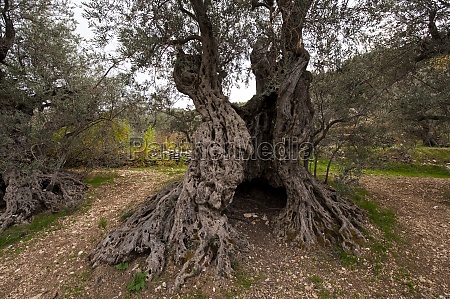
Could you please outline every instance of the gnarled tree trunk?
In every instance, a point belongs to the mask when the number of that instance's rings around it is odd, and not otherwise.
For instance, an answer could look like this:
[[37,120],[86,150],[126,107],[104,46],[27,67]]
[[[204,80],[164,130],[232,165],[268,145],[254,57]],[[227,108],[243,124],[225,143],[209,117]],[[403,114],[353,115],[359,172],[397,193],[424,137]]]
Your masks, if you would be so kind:
[[[243,107],[233,107],[222,92],[217,68],[219,59],[214,35],[204,2],[199,0],[191,0],[191,5],[201,32],[202,52],[197,55],[186,55],[180,46],[173,75],[178,90],[191,98],[203,120],[194,137],[195,143],[192,158],[183,181],[169,185],[146,202],[142,208],[117,229],[108,234],[99,244],[90,257],[94,265],[100,262],[114,264],[129,260],[135,252],[148,254],[146,269],[151,276],[160,275],[168,258],[182,266],[175,284],[175,289],[179,288],[187,278],[201,272],[204,267],[214,263],[217,275],[231,275],[231,254],[245,244],[235,229],[229,224],[226,212],[233,200],[236,188],[245,181],[262,180],[275,187],[286,189],[287,203],[273,222],[273,228],[277,235],[297,245],[308,247],[317,244],[340,243],[346,250],[357,250],[359,242],[364,239],[358,228],[361,224],[361,214],[357,208],[314,179],[303,166],[299,156],[305,143],[309,140],[313,111],[309,95],[310,73],[306,71],[309,57],[301,41],[301,32],[304,18],[311,2],[279,0],[278,6],[283,15],[282,41],[282,56],[277,60],[265,58],[264,49],[271,48],[259,45],[252,59],[259,93]],[[276,67],[263,65],[267,63],[277,63]]]
[[363,214],[356,206],[340,196],[330,188],[317,181],[307,170],[303,165],[304,152],[308,151],[313,110],[309,96],[309,87],[312,77],[306,69],[309,57],[305,54],[293,55],[289,63],[283,67],[284,71],[283,82],[279,89],[273,90],[270,86],[266,87],[266,92],[256,96],[244,107],[236,109],[246,122],[249,131],[257,147],[256,152],[258,156],[248,161],[246,165],[246,180],[262,179],[274,187],[282,187],[286,189],[287,203],[274,222],[274,230],[277,235],[290,242],[303,247],[309,247],[313,245],[339,244],[347,251],[357,251],[365,238],[359,230],[362,226]]

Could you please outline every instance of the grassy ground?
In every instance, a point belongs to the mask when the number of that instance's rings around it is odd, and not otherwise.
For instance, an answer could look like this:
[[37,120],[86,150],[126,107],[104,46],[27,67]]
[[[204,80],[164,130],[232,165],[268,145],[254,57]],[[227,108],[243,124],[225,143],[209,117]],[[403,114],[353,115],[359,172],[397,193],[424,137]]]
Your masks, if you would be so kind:
[[[438,148],[419,147],[412,149],[402,149],[396,148],[384,149],[374,149],[370,158],[366,165],[359,166],[362,173],[369,175],[390,176],[413,177],[448,178],[450,178],[450,148]],[[347,167],[348,161],[343,160],[332,162],[329,172],[331,176],[336,176],[342,174],[343,170]],[[318,161],[316,168],[317,176],[324,179],[327,168],[328,160],[323,159]],[[311,165],[311,173],[314,169],[314,165]]]
[[33,220],[28,224],[17,226],[10,227],[0,234],[0,250],[8,246],[16,243],[20,241],[25,241],[30,239],[38,232],[42,230],[51,226],[59,218],[67,216],[68,212],[64,212],[60,213],[45,213],[35,216]]
[[450,178],[450,171],[443,166],[437,165],[427,165],[409,164],[393,163],[389,163],[379,168],[372,169],[368,169],[364,170],[364,174],[375,175],[393,176],[414,177],[422,177],[445,178]]

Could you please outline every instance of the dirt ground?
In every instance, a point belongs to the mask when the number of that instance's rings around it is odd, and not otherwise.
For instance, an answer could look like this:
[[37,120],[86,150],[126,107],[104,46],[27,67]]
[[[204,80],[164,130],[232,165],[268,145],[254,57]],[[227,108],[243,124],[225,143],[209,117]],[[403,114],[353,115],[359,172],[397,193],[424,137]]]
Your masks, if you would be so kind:
[[[171,279],[177,269],[170,265],[164,275],[156,281],[148,282],[144,290],[138,294],[127,293],[127,286],[143,264],[144,257],[131,262],[126,270],[121,271],[112,266],[102,265],[94,269],[90,267],[87,257],[106,231],[120,224],[123,213],[134,208],[161,187],[162,182],[169,180],[169,176],[156,171],[118,170],[119,174],[113,181],[90,191],[92,204],[62,219],[30,240],[5,248],[0,253],[0,298],[103,298],[107,299],[120,298],[393,298],[450,298],[450,180],[446,179],[367,176],[362,179],[362,183],[369,192],[368,196],[382,207],[394,211],[398,221],[396,226],[399,239],[390,245],[382,240],[363,248],[360,259],[344,254],[333,248],[318,248],[307,251],[297,248],[292,248],[276,240],[270,231],[270,218],[283,203],[266,203],[253,200],[252,192],[248,193],[247,204],[239,205],[230,217],[240,231],[247,236],[250,243],[249,251],[242,254],[236,265],[236,278],[216,282],[208,271],[189,281],[181,294],[169,294]],[[380,232],[369,224],[367,229],[371,235],[380,237]],[[106,230],[99,225],[101,218]]]

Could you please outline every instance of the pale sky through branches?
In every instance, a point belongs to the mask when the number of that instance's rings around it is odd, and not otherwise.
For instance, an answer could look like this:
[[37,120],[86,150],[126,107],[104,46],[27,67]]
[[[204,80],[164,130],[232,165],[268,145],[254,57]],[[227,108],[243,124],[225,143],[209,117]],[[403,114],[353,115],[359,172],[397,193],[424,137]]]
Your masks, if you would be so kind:
[[[90,28],[89,28],[87,20],[82,16],[83,10],[82,6],[82,2],[89,2],[89,0],[71,0],[74,5],[76,6],[74,10],[75,18],[78,23],[77,28],[77,33],[83,37],[88,40],[92,38],[94,34]],[[254,78],[249,82],[249,86],[247,89],[244,84],[241,84],[240,88],[232,87],[230,97],[231,102],[245,102],[249,100],[254,94],[256,90]],[[180,103],[176,102],[176,107],[185,107],[189,103]]]

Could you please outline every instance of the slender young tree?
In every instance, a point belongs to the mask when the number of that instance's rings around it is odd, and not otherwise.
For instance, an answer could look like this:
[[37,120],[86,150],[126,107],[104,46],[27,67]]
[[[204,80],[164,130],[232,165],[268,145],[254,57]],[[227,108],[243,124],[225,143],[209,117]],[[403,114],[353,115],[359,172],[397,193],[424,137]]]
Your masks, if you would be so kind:
[[[177,90],[191,98],[202,119],[194,135],[195,146],[187,172],[183,180],[165,187],[122,225],[110,233],[100,242],[90,257],[94,265],[100,262],[115,264],[128,260],[136,253],[147,253],[146,269],[152,277],[159,275],[163,270],[168,259],[180,264],[181,268],[175,282],[175,289],[179,288],[186,279],[199,273],[208,265],[213,265],[218,276],[232,275],[231,254],[246,244],[228,220],[226,211],[233,201],[236,188],[243,182],[263,181],[272,186],[284,188],[287,194],[286,205],[272,221],[275,234],[293,244],[304,247],[328,244],[340,244],[346,251],[358,250],[365,237],[361,234],[362,215],[358,208],[313,178],[303,166],[302,153],[310,138],[313,113],[309,92],[312,76],[307,70],[309,55],[304,46],[303,30],[313,1],[287,0],[252,2],[252,7],[241,1],[226,1],[180,0],[136,2],[131,8],[117,7],[117,2],[91,4],[87,14],[92,21],[96,20],[100,41],[107,36],[113,22],[119,30],[119,38],[126,47],[125,51],[137,56],[135,62],[139,67],[148,67],[157,53],[158,61],[152,61],[160,66],[161,58],[174,58],[172,76]],[[231,79],[225,75],[234,70],[253,42],[250,58],[257,83],[257,94],[243,107],[233,106],[223,91],[224,84]],[[252,31],[264,25],[264,29],[259,37],[253,39]],[[121,11],[121,16],[115,15],[105,20],[111,11]],[[131,39],[131,33],[141,34],[141,39]]]

